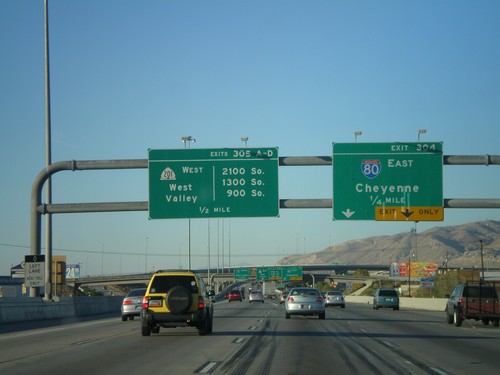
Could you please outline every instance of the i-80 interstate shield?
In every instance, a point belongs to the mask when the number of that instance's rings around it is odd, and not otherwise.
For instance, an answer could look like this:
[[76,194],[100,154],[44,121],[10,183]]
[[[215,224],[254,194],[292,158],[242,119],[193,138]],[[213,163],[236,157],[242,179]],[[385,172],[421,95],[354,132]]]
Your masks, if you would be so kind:
[[376,159],[364,159],[366,160],[362,160],[362,162],[361,166],[362,172],[367,178],[372,179],[376,177],[380,174],[381,170],[381,164],[380,160]]

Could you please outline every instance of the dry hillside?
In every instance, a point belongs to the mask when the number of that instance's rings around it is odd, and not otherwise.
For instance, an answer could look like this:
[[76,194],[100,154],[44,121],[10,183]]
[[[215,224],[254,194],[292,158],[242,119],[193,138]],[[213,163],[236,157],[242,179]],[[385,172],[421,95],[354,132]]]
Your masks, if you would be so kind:
[[435,227],[417,234],[409,232],[386,236],[377,236],[364,239],[350,241],[326,248],[322,251],[301,256],[289,256],[282,259],[280,265],[323,264],[337,263],[342,264],[388,264],[394,261],[405,261],[411,256],[413,261],[424,261],[437,262],[441,265],[445,263],[452,267],[481,267],[481,239],[483,250],[483,259],[485,267],[500,267],[500,222],[491,220],[446,227]]

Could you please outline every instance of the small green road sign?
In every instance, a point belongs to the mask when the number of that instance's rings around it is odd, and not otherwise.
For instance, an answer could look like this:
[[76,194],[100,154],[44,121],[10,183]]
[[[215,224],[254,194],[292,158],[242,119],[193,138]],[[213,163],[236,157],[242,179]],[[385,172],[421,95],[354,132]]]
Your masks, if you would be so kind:
[[443,221],[443,142],[416,142],[402,143],[333,143],[333,220],[434,221]]
[[258,267],[256,271],[256,279],[259,280],[264,281],[281,280],[281,267]]
[[261,267],[257,268],[256,273],[256,279],[264,281],[277,281],[284,280],[282,281],[299,280],[303,279],[302,267],[298,266],[276,266],[272,267]]
[[282,267],[269,267],[269,276],[268,280],[270,281],[274,281],[281,280],[282,278]]
[[302,267],[298,266],[283,266],[281,272],[283,281],[293,281],[302,280],[303,276]]
[[269,280],[269,276],[270,272],[269,267],[257,267],[256,272],[256,280],[265,281]]
[[149,150],[148,166],[149,170],[149,219],[184,218],[239,217],[279,217],[278,170],[278,148],[262,148],[186,149],[164,150]]
[[238,268],[234,269],[234,276],[235,280],[248,280],[250,277],[250,272],[249,268]]

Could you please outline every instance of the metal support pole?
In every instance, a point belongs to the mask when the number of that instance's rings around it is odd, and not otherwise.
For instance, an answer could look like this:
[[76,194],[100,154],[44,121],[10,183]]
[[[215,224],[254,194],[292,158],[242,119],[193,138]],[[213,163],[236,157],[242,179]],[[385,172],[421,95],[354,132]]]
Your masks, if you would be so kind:
[[480,239],[480,243],[481,261],[481,265],[482,275],[481,282],[484,282],[485,280],[484,268],[483,251],[483,241],[484,240]]
[[408,297],[411,297],[411,258],[409,255],[408,262]]
[[[50,93],[50,73],[49,50],[49,33],[48,0],[44,0],[44,34],[45,56],[45,87],[46,109],[46,167],[51,166],[51,116]],[[46,218],[45,258],[44,293],[44,299],[49,302],[52,298],[52,222],[52,215],[48,214]],[[52,189],[51,178],[49,177],[46,186],[46,198],[47,204],[52,204]],[[30,290],[30,296],[32,296],[38,292],[37,287],[34,291]]]

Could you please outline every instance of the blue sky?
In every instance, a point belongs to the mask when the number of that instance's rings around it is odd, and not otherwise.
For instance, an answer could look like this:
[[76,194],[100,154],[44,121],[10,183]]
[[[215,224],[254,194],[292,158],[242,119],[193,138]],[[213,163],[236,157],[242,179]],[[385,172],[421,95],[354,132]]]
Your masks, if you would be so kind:
[[[52,133],[52,161],[79,160],[147,159],[147,149],[182,148],[181,136],[190,135],[198,140],[191,147],[206,148],[243,147],[240,136],[249,136],[248,147],[279,147],[280,156],[331,156],[333,142],[354,142],[353,130],[363,131],[357,142],[416,142],[418,128],[428,129],[421,140],[442,141],[445,155],[500,155],[500,3],[496,1],[156,1],[49,0]],[[30,195],[33,181],[45,165],[45,121],[43,0],[1,0],[0,5],[0,171],[2,178],[0,228],[0,275],[5,275],[29,253],[30,237]],[[314,252],[348,240],[409,231],[413,222],[333,221],[331,209],[281,209],[279,218],[191,220],[193,268],[207,266],[209,224],[212,266],[222,264],[221,253],[231,252],[231,264],[273,264],[284,255]],[[187,220],[148,220],[147,212],[53,215],[53,255],[66,255],[68,264],[81,263],[83,274],[118,273],[187,266]],[[148,201],[148,170],[60,172],[53,177],[53,203]],[[499,166],[444,166],[443,198],[498,198],[500,181]],[[332,198],[332,171],[330,167],[279,167],[279,198]],[[444,222],[419,222],[418,231],[438,225],[452,225],[487,219],[500,220],[498,209],[446,209]]]

